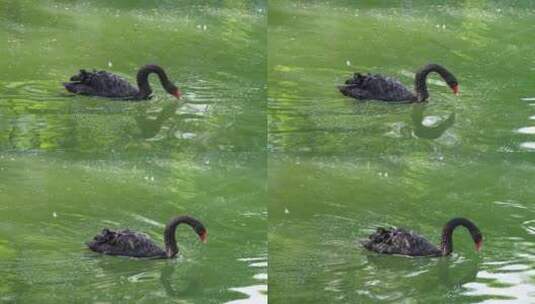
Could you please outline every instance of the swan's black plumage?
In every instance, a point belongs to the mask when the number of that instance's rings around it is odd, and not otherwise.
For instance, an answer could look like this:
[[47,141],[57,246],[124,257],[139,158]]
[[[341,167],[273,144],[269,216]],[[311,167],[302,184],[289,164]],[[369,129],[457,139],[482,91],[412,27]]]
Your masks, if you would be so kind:
[[115,255],[137,257],[166,257],[166,252],[159,247],[146,235],[129,230],[128,229],[124,230],[113,231],[108,229],[103,229],[101,233],[95,236],[94,239],[87,244],[90,249],[97,252],[109,255]]
[[383,254],[395,254],[413,256],[444,256],[449,255],[453,251],[452,234],[454,229],[459,226],[463,226],[468,229],[476,245],[476,249],[479,250],[482,244],[483,239],[480,230],[470,220],[463,218],[454,218],[444,225],[442,236],[442,241],[440,247],[436,247],[424,238],[414,232],[403,229],[389,228],[391,229],[378,228],[377,231],[369,236],[368,240],[363,241],[362,244],[366,249]]
[[453,74],[443,67],[437,64],[428,64],[417,72],[415,78],[415,93],[407,88],[397,80],[377,74],[376,75],[355,73],[353,77],[347,80],[344,85],[337,87],[342,94],[361,100],[377,100],[397,102],[424,102],[429,96],[427,89],[426,80],[428,74],[432,72],[437,72],[447,83],[454,92],[458,93],[458,83]]
[[168,93],[178,98],[180,97],[180,92],[176,86],[170,82],[166,74],[162,68],[156,65],[151,64],[142,67],[138,72],[137,77],[138,88],[134,87],[125,79],[115,74],[104,71],[97,71],[89,72],[82,69],[78,74],[71,77],[69,82],[63,84],[66,89],[71,93],[83,95],[96,96],[137,100],[149,99],[152,91],[148,82],[148,76],[152,73],[156,73],[159,77],[161,84]]
[[387,101],[414,101],[414,94],[405,87],[397,80],[379,75],[363,75],[357,72],[352,78],[347,80],[346,85],[338,87],[344,95],[353,97],[362,100],[373,99]]
[[182,223],[189,224],[199,236],[202,241],[205,241],[207,232],[203,224],[199,221],[189,216],[177,216],[170,221],[166,226],[164,234],[165,250],[156,245],[148,236],[128,229],[124,230],[113,231],[108,229],[103,229],[101,233],[95,236],[92,241],[88,242],[87,245],[91,250],[100,253],[110,255],[138,257],[150,257],[171,258],[175,256],[179,251],[176,243],[175,234],[177,226]]

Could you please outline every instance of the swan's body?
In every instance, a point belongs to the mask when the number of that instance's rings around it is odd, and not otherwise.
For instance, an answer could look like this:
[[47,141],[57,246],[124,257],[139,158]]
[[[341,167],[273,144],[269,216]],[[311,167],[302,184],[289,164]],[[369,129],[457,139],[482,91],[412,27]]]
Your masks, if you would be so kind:
[[476,245],[476,249],[479,250],[482,244],[482,235],[478,228],[469,220],[462,218],[456,218],[451,220],[443,227],[442,240],[440,247],[435,246],[421,236],[411,231],[401,229],[389,228],[391,229],[378,228],[377,231],[369,236],[368,240],[363,241],[362,244],[366,249],[383,254],[395,254],[413,256],[447,256],[453,251],[452,236],[453,230],[458,226],[463,226],[468,229]]
[[122,230],[114,231],[107,229],[103,229],[101,233],[93,238],[95,239],[88,243],[88,247],[93,251],[111,255],[116,255],[136,257],[166,257],[166,253],[149,238],[146,235],[129,230]]
[[199,236],[203,242],[206,238],[206,228],[197,220],[188,216],[178,216],[171,220],[166,226],[164,234],[165,250],[156,245],[152,240],[145,235],[128,229],[124,230],[113,231],[108,229],[103,229],[101,233],[95,236],[93,240],[87,243],[87,246],[93,251],[109,255],[127,256],[134,257],[149,257],[172,258],[178,253],[178,248],[176,243],[175,234],[176,228],[179,224],[184,223],[190,225]]
[[338,88],[342,94],[361,100],[377,100],[397,102],[424,102],[429,96],[427,89],[426,80],[429,73],[436,72],[446,81],[456,95],[458,91],[458,84],[456,78],[445,68],[437,64],[430,64],[417,71],[415,79],[415,92],[411,91],[398,81],[394,79],[380,75],[372,75],[370,74],[364,75],[357,73],[351,78],[345,81],[345,85],[339,86]]
[[70,82],[64,83],[64,87],[70,92],[76,94],[84,95],[126,99],[137,100],[149,99],[152,91],[148,82],[148,76],[152,73],[156,73],[159,77],[161,84],[168,93],[178,98],[180,97],[180,90],[170,82],[162,68],[156,65],[147,65],[138,70],[137,79],[138,88],[135,87],[122,77],[105,71],[98,71],[89,72],[85,70],[80,70],[79,74],[71,77]]

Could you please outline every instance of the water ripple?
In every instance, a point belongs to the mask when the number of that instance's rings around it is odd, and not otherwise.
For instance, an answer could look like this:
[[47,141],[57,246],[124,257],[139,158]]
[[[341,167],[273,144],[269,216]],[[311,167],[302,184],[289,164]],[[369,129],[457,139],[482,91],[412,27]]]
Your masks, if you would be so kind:
[[522,127],[516,130],[517,133],[524,134],[535,134],[535,127],[533,126],[529,126],[531,127]]
[[519,145],[520,147],[521,148],[527,150],[535,150],[535,142],[523,142]]
[[[263,282],[263,284],[257,284],[249,286],[241,287],[233,287],[228,289],[231,291],[238,292],[247,296],[247,299],[234,300],[225,303],[228,304],[268,304],[267,295],[267,289],[268,287],[266,282],[268,278],[267,269],[266,272],[258,273],[253,276],[255,280]],[[260,256],[262,257],[257,257],[239,258],[237,261],[250,262],[248,266],[254,268],[262,267],[267,268],[267,260],[267,256]]]

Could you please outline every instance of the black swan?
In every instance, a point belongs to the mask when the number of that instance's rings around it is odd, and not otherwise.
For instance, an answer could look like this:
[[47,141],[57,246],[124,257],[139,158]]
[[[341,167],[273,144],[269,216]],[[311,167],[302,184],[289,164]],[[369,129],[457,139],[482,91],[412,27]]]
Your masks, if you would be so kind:
[[429,96],[427,89],[426,80],[429,73],[436,72],[443,78],[455,94],[458,94],[459,88],[457,80],[447,69],[437,64],[428,64],[422,68],[416,73],[415,80],[415,93],[412,92],[397,80],[379,75],[362,75],[356,72],[353,77],[347,80],[344,85],[338,87],[341,93],[347,96],[353,97],[360,100],[378,100],[389,101],[424,102]]
[[470,220],[463,218],[454,218],[445,224],[442,234],[442,240],[439,248],[430,243],[424,238],[413,232],[402,229],[392,229],[378,228],[376,232],[370,235],[368,240],[363,241],[362,244],[366,249],[384,254],[395,254],[413,256],[445,256],[450,255],[453,250],[452,237],[453,230],[458,226],[463,226],[468,229],[475,244],[477,252],[481,249],[483,241],[482,235],[478,228]]
[[87,243],[87,246],[93,251],[109,255],[137,257],[146,257],[173,258],[179,251],[176,241],[175,234],[177,226],[182,223],[187,224],[192,227],[202,241],[206,243],[207,232],[203,224],[197,220],[189,216],[177,216],[170,221],[165,227],[164,236],[165,250],[159,247],[145,235],[129,230],[122,230],[114,231],[107,229],[103,229],[101,233],[95,236],[93,240]]
[[114,74],[104,71],[98,71],[88,72],[82,69],[79,74],[71,77],[69,82],[63,84],[68,91],[75,94],[106,97],[134,100],[142,100],[149,99],[152,91],[148,81],[148,78],[151,73],[156,73],[158,76],[162,85],[167,92],[179,99],[181,94],[178,88],[170,81],[162,68],[157,65],[152,64],[148,64],[139,69],[137,76],[137,84],[139,88],[135,88],[126,80]]

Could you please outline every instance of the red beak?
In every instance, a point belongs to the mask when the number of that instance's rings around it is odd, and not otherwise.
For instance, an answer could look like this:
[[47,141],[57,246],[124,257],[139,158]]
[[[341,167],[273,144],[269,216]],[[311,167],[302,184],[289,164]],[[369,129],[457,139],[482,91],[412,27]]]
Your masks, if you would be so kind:
[[207,232],[205,231],[203,232],[199,235],[200,239],[203,243],[207,243]]
[[476,242],[476,251],[480,252],[478,251],[480,251],[483,244],[483,241],[481,240],[478,242]]
[[458,95],[459,91],[459,87],[457,83],[456,85],[452,86],[451,88],[454,94],[457,95]]
[[179,89],[177,89],[171,94],[174,96],[178,99],[180,99],[181,95],[182,95]]

